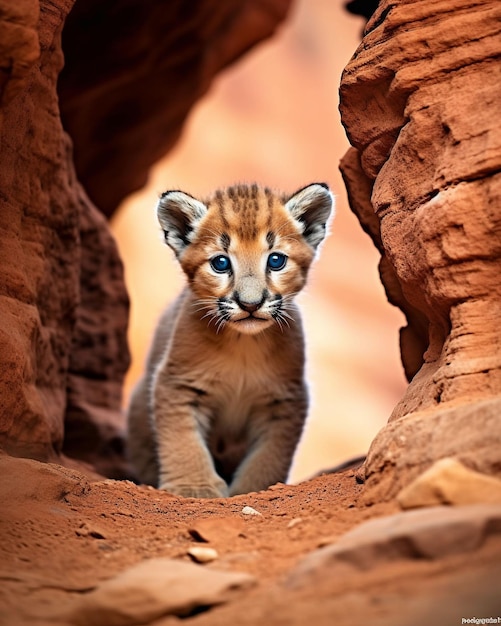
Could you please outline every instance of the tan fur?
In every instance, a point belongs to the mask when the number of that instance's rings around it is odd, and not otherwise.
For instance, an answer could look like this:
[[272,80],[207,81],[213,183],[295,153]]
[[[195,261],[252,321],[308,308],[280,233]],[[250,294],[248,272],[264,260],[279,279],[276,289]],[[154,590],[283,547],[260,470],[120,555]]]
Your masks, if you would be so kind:
[[[303,287],[316,250],[324,235],[332,204],[332,195],[325,185],[313,184],[286,198],[261,187],[240,185],[216,192],[205,204],[182,192],[165,192],[159,201],[158,215],[167,243],[174,251],[188,280],[187,286],[162,316],[156,331],[145,375],[134,390],[129,409],[129,445],[130,457],[140,480],[180,495],[195,497],[218,497],[261,490],[279,481],[285,481],[306,418],[308,403],[304,374],[304,340],[299,312],[292,299]],[[281,263],[285,255],[285,267],[273,268],[272,263]]]

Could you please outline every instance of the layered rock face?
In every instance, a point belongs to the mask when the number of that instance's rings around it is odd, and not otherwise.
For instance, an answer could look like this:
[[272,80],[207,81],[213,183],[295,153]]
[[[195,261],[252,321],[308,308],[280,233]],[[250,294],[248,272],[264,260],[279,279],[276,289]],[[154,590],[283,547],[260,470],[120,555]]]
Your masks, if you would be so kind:
[[75,176],[71,141],[62,128],[56,85],[64,61],[60,41],[67,16],[71,15],[66,36],[68,67],[63,79],[60,96],[67,126],[73,136],[83,178],[109,214],[125,194],[144,183],[149,165],[173,144],[191,105],[205,91],[216,72],[273,30],[286,13],[290,0],[218,3],[208,0],[198,3],[196,12],[184,2],[158,3],[134,0],[124,3],[81,2],[72,10],[74,0],[0,0],[0,266],[0,448],[14,455],[62,462],[67,456],[86,462],[99,472],[115,478],[129,476],[123,453],[122,381],[130,360],[126,340],[128,301],[120,258],[106,221],[87,196]]
[[103,218],[90,202],[75,177],[69,140],[61,126],[56,88],[58,74],[63,64],[60,42],[61,29],[73,2],[41,3],[31,0],[15,3],[4,0],[0,3],[2,37],[1,66],[6,69],[0,103],[1,142],[0,169],[1,209],[0,342],[1,392],[0,447],[13,454],[45,460],[59,459],[64,452],[87,461],[96,461],[95,469],[121,475],[122,457],[118,441],[122,438],[120,421],[121,383],[129,361],[126,339],[128,300],[117,250]]
[[441,2],[382,2],[368,26],[362,43],[343,73],[341,88],[341,116],[352,146],[341,166],[354,212],[382,254],[380,269],[389,300],[402,309],[409,323],[401,332],[402,360],[411,385],[371,447],[365,467],[368,500],[390,497],[436,459],[451,455],[484,472],[500,474],[501,412],[501,152],[500,43],[501,5],[495,1],[448,0]]

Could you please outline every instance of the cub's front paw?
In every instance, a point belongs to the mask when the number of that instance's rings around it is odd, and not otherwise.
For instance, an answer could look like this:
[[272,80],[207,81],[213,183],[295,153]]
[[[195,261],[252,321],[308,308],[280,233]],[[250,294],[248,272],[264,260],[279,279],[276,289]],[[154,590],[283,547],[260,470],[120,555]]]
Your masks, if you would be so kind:
[[228,497],[228,489],[226,485],[222,486],[219,488],[209,484],[193,485],[174,485],[166,483],[159,486],[160,489],[170,492],[170,493],[184,497],[199,498],[217,498]]

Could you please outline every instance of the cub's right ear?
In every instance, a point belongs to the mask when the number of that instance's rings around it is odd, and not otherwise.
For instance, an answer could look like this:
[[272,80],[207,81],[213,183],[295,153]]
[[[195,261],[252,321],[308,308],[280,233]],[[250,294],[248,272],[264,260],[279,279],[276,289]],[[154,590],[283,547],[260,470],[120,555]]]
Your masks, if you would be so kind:
[[180,257],[185,249],[191,242],[193,233],[201,219],[206,215],[207,208],[204,204],[188,194],[177,190],[164,192],[161,196],[157,206],[157,216],[164,233],[165,242],[172,248],[178,258]]

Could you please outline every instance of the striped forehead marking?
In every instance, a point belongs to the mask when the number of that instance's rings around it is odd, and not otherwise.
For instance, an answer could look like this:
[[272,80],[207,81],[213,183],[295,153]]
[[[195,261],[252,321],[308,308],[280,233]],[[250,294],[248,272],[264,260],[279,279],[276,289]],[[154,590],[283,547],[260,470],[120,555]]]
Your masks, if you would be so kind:
[[226,252],[228,252],[231,243],[231,239],[228,233],[224,232],[223,232],[220,237],[220,241],[222,249]]
[[275,243],[275,235],[272,231],[268,231],[266,237],[266,241],[268,245],[268,249],[271,250],[273,247]]
[[[236,185],[220,190],[215,191],[211,201],[215,214],[219,215],[221,233],[218,238],[218,242],[223,250],[228,251],[230,244],[230,235],[244,242],[252,242],[262,235],[266,240],[266,245],[271,249],[276,242],[276,237],[273,233],[277,216],[276,209],[283,204],[283,198],[276,195],[269,188],[252,185]],[[281,216],[280,222],[283,227],[283,216]]]

